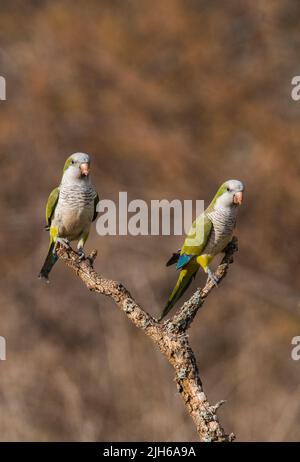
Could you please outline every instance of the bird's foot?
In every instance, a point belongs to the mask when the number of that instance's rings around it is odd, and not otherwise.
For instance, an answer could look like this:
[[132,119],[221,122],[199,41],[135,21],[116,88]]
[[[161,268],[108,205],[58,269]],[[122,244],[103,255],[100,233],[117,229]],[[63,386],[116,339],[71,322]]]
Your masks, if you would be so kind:
[[211,268],[207,268],[207,271],[208,277],[207,281],[211,280],[216,287],[218,287],[218,283],[219,281],[218,279],[210,269]]
[[57,237],[55,239],[55,248],[59,242],[59,244],[60,244],[67,249],[70,249],[71,247],[69,240],[65,238]]
[[79,248],[78,247],[77,252],[79,259],[80,262],[86,258],[85,253],[83,249],[84,248]]

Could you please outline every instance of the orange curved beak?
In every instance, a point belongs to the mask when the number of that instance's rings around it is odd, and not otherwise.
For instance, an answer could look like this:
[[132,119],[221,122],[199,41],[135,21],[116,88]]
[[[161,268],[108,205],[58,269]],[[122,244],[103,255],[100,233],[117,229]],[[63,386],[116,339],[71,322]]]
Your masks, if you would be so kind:
[[239,205],[241,205],[243,200],[243,192],[238,192],[234,194],[233,199],[233,203]]
[[89,163],[82,163],[80,166],[80,170],[82,175],[87,176],[89,175]]

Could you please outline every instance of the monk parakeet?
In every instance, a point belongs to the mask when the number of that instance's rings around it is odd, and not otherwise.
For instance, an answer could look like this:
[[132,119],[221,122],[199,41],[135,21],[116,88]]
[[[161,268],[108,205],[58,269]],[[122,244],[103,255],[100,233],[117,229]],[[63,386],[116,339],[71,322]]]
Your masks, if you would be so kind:
[[171,257],[166,266],[176,263],[176,268],[180,273],[176,284],[161,315],[160,320],[166,315],[187,289],[200,267],[208,274],[208,278],[212,280],[216,286],[218,281],[208,265],[216,255],[222,252],[231,239],[237,216],[238,206],[242,203],[244,187],[242,182],[237,180],[229,180],[221,185],[209,206],[194,222],[189,232],[181,249]]
[[99,201],[98,195],[94,187],[91,183],[89,174],[90,166],[90,158],[88,154],[82,153],[74,153],[66,161],[64,165],[62,179],[59,187],[55,188],[51,193],[48,199],[46,207],[46,228],[50,234],[50,243],[46,259],[38,277],[48,280],[48,276],[53,266],[56,262],[58,258],[55,251],[57,241],[65,246],[69,246],[70,241],[78,240],[77,248],[80,259],[84,258],[84,254],[83,247],[88,237],[91,223],[96,219],[97,215],[96,208]]

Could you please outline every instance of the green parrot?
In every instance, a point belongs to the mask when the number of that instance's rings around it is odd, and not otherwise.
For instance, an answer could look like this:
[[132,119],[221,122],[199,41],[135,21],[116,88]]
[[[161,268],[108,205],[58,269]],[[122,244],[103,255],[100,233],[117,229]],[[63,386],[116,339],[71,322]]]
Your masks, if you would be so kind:
[[90,158],[88,154],[78,152],[71,155],[66,161],[64,165],[62,179],[60,185],[51,192],[46,205],[46,228],[49,232],[50,236],[50,242],[48,252],[43,266],[38,277],[48,280],[48,276],[53,266],[56,262],[58,258],[55,249],[58,242],[67,247],[70,247],[70,242],[76,240],[78,241],[77,249],[80,260],[85,257],[83,249],[85,243],[88,237],[91,224],[97,217],[97,213],[96,208],[99,201],[98,195],[94,187],[91,183],[89,174],[90,168]]
[[192,280],[201,266],[210,278],[216,286],[218,281],[209,267],[210,263],[216,255],[222,252],[231,239],[236,222],[238,207],[242,203],[244,187],[243,182],[236,180],[228,180],[221,185],[209,206],[194,222],[188,234],[182,247],[178,252],[173,254],[166,266],[176,263],[176,269],[181,271],[180,272],[177,282],[159,319],[160,320],[167,314],[188,288]]

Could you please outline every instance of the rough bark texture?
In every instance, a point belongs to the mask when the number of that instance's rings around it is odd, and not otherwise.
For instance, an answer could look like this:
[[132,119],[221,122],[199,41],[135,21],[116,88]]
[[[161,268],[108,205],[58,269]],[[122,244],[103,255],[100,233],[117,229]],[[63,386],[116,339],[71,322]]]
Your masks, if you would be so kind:
[[[220,401],[215,405],[210,404],[204,392],[194,354],[189,344],[187,332],[195,316],[209,294],[214,288],[214,284],[209,280],[202,289],[198,288],[189,300],[185,302],[173,317],[163,322],[159,322],[136,303],[129,292],[121,283],[101,277],[94,269],[93,265],[97,252],[93,251],[90,256],[80,262],[78,256],[72,249],[58,245],[57,252],[61,260],[71,267],[88,288],[88,289],[110,297],[135,325],[151,338],[175,370],[175,379],[178,389],[187,409],[195,424],[200,440],[207,442],[214,442],[233,441],[234,434],[227,435],[221,425],[217,416],[216,411],[224,401]],[[215,273],[219,280],[219,284],[226,274],[230,264],[233,260],[233,255],[237,248],[237,240],[235,236],[226,248],[224,257]]]

